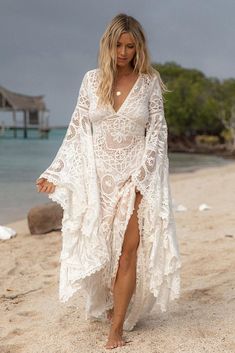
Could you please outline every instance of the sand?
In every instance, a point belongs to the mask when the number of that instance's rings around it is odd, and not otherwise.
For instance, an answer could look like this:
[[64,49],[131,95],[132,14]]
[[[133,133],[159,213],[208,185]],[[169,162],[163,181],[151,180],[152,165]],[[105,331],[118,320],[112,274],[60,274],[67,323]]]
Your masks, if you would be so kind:
[[[140,322],[132,332],[125,333],[126,338],[131,341],[125,347],[114,350],[125,352],[166,353],[235,352],[235,199],[235,162],[222,167],[208,168],[191,173],[175,174],[170,176],[173,200],[187,207],[187,212],[175,212],[176,223],[182,261],[181,280],[181,297],[170,304],[168,311]],[[1,284],[0,295],[0,353],[63,353],[108,352],[103,348],[108,332],[108,324],[85,321],[82,295],[77,293],[68,304],[59,303],[58,298],[59,258],[61,246],[61,232],[55,232],[45,235],[30,235],[26,220],[7,225],[17,230],[18,234],[15,238],[0,242],[1,255],[0,266],[0,280]],[[201,213],[197,208],[202,203],[206,203],[212,208]]]

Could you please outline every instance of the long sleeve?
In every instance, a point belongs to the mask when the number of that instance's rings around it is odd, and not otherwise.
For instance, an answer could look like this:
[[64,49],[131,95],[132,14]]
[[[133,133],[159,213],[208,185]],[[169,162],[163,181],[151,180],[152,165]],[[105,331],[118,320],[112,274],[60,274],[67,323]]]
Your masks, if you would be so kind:
[[[66,133],[62,143],[54,159],[50,165],[40,176],[41,177],[45,178],[56,185],[56,189],[53,195],[53,199],[57,199],[64,205],[67,203],[70,196],[68,192],[74,190],[73,178],[78,175],[73,175],[79,173],[79,181],[83,180],[82,172],[83,173],[82,157],[81,134],[83,126],[84,133],[89,133],[89,126],[88,115],[89,103],[87,85],[88,85],[87,78],[87,74],[85,74],[79,92],[76,105],[73,113]],[[69,189],[66,196],[66,191],[62,188],[66,186]],[[50,194],[48,198],[52,198]]]
[[71,118],[65,137],[54,159],[51,164],[40,176],[52,182],[56,185],[55,191],[47,196],[61,205],[63,209],[62,230],[62,249],[60,257],[61,266],[60,275],[60,301],[67,301],[72,295],[82,284],[82,279],[91,275],[103,267],[108,260],[108,253],[107,246],[99,231],[100,211],[100,196],[97,178],[93,146],[92,131],[91,123],[89,117],[89,107],[92,97],[89,93],[89,71],[85,75],[82,82],[79,93],[76,106]]
[[[83,230],[87,227],[92,228],[93,224],[88,218],[92,214],[92,220],[95,220],[98,215],[99,209],[99,197],[97,187],[97,183],[92,140],[92,132],[91,123],[89,119],[89,104],[88,73],[86,73],[82,81],[75,109],[73,113],[66,133],[62,143],[54,159],[51,164],[40,176],[45,178],[56,185],[54,193],[48,195],[49,198],[59,203],[65,211],[64,218],[68,217],[70,226],[73,222],[73,227],[79,227],[81,222],[81,217],[83,217]],[[86,211],[86,216],[83,215]]]
[[148,204],[148,207],[145,211],[145,219],[142,231],[142,235],[145,240],[147,264],[148,270],[148,280],[150,290],[156,298],[161,307],[162,311],[166,310],[169,298],[173,299],[178,297],[180,292],[180,276],[179,271],[181,264],[174,217],[172,207],[171,191],[169,181],[169,163],[167,151],[167,126],[164,114],[163,100],[158,76],[155,76],[150,90],[148,106],[149,114],[149,119],[147,125],[147,129],[144,154],[139,167],[131,176],[133,183],[141,193]]

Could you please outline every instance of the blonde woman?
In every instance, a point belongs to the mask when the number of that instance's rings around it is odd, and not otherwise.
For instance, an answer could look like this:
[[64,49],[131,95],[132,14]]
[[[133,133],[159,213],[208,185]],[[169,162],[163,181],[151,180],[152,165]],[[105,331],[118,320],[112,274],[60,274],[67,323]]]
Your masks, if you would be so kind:
[[86,72],[82,82],[76,106],[63,142],[55,158],[47,170],[43,172],[37,181],[38,192],[47,192],[50,198],[60,204],[64,210],[62,226],[63,244],[60,259],[60,301],[65,302],[78,290],[83,290],[86,297],[86,319],[103,319],[110,323],[110,331],[105,347],[110,349],[125,345],[126,341],[123,336],[123,330],[132,330],[136,323],[159,306],[162,311],[166,310],[169,301],[179,297],[180,287],[180,259],[171,202],[171,195],[168,177],[167,128],[164,113],[162,93],[165,89],[158,72],[151,66],[144,32],[139,22],[131,16],[119,14],[111,21],[101,39],[98,68]]

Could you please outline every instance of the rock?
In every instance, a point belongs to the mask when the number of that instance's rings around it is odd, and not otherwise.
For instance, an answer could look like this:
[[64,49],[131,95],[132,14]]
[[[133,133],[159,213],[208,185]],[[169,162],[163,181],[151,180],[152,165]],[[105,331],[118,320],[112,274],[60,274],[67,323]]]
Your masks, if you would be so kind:
[[200,204],[198,208],[199,211],[203,211],[211,209],[212,208],[208,205],[204,203],[202,204]]
[[28,226],[31,234],[41,234],[50,232],[54,230],[60,230],[62,226],[63,209],[62,209],[60,205],[54,202],[50,202],[45,204],[31,208],[27,214]]
[[0,226],[0,240],[7,240],[16,235],[17,234],[15,230],[11,228],[4,226]]

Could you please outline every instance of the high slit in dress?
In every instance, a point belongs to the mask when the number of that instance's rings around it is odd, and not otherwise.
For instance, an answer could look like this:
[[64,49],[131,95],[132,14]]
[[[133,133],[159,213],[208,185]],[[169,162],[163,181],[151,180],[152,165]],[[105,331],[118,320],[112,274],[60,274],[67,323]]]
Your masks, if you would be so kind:
[[99,81],[99,68],[87,72],[83,78],[76,106],[62,144],[50,166],[40,175],[56,185],[55,191],[47,196],[63,207],[62,234],[62,248],[60,258],[60,275],[59,296],[60,302],[67,302],[77,290],[83,290],[86,297],[86,318],[96,318],[105,319],[105,311],[113,307],[113,294],[112,290],[118,267],[118,263],[127,226],[133,212],[137,188],[143,196],[137,211],[140,240],[137,252],[136,286],[127,310],[124,325],[124,330],[131,330],[140,319],[160,307],[161,311],[166,311],[169,301],[179,297],[180,289],[180,269],[181,265],[170,191],[167,148],[167,125],[165,119],[159,74],[150,75],[141,72],[134,85],[120,108],[116,112],[111,105],[99,106],[96,92]]

